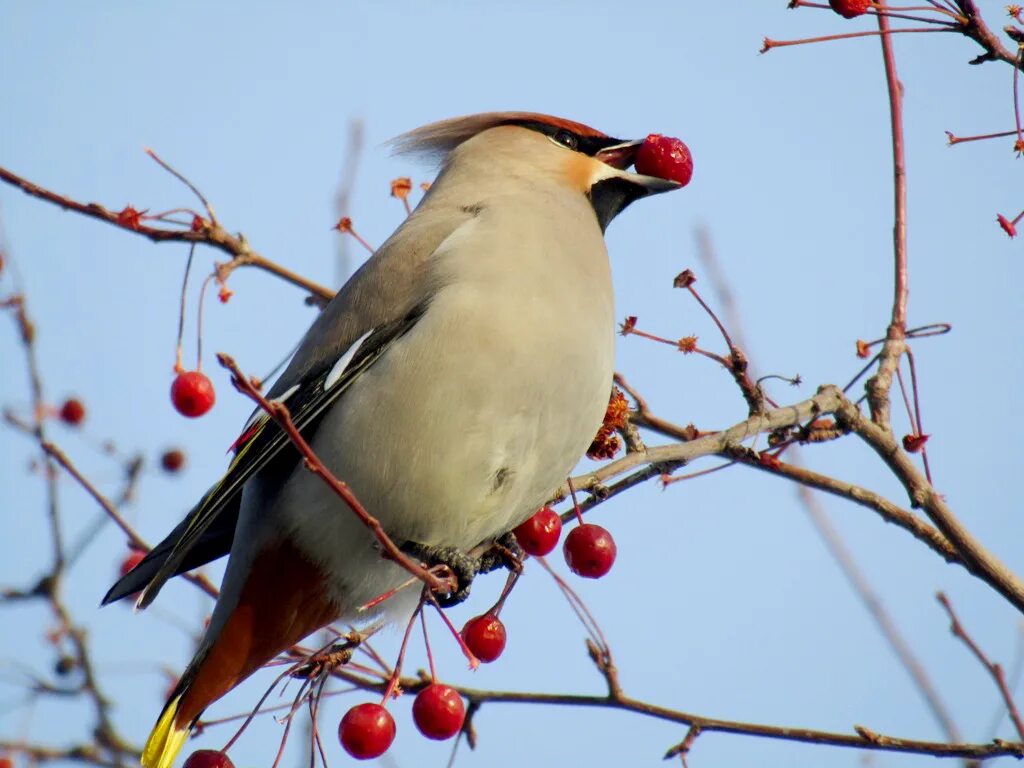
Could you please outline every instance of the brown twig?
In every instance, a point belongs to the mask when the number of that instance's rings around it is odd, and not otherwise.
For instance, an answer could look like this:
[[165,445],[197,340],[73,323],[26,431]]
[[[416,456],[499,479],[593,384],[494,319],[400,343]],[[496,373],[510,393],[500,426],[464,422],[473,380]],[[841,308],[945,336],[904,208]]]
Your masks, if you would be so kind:
[[907,303],[909,291],[906,229],[907,193],[903,121],[902,86],[898,78],[888,18],[880,15],[877,19],[884,65],[889,103],[893,175],[894,179],[893,194],[894,219],[893,224],[894,292],[890,322],[879,358],[878,372],[866,382],[866,390],[873,420],[878,424],[888,426],[890,422],[890,391],[894,374],[904,350],[907,319]]
[[961,740],[961,733],[924,666],[901,631],[851,552],[829,520],[817,497],[806,484],[797,485],[798,495],[819,534],[876,625],[904,668],[910,676],[936,721],[949,741],[956,742]]
[[905,488],[913,507],[923,509],[938,529],[957,550],[969,571],[978,576],[1000,593],[1019,610],[1024,612],[1024,583],[993,554],[974,538],[954,514],[943,498],[917,469],[909,455],[897,443],[890,430],[884,429],[860,413],[854,404],[845,399],[834,412],[840,425],[854,432],[878,454]]
[[1016,55],[1004,46],[998,37],[987,25],[982,18],[974,0],[956,0],[956,5],[967,22],[961,26],[962,33],[976,42],[986,51],[969,62],[973,64],[980,64],[985,62],[998,60],[1016,66],[1021,66]]
[[232,257],[230,261],[218,266],[218,274],[223,280],[236,268],[250,266],[267,272],[308,292],[322,302],[327,302],[334,296],[334,292],[262,256],[251,248],[244,236],[231,234],[217,223],[204,221],[200,227],[184,229],[165,229],[144,224],[139,216],[125,217],[96,203],[84,204],[40,186],[0,166],[0,180],[18,188],[27,194],[91,218],[98,219],[121,229],[141,235],[156,243],[167,242],[177,242],[205,244],[228,254]]
[[[768,725],[716,718],[660,706],[631,697],[621,692],[602,695],[585,695],[487,690],[452,684],[454,688],[471,704],[500,703],[535,704],[612,709],[676,723],[689,727],[697,726],[705,733],[718,732],[829,746],[879,751],[910,753],[939,757],[984,759],[1001,756],[1024,758],[1024,743],[994,740],[990,743],[952,743],[928,741],[885,735],[861,726],[853,726],[854,733],[839,733],[806,728]],[[386,684],[360,676],[340,667],[332,674],[366,690],[383,691]],[[408,693],[416,693],[429,683],[424,679],[412,677],[401,679],[400,686]]]
[[[84,476],[61,449],[50,441],[44,441],[41,446],[45,453],[56,461],[94,500],[125,535],[131,548],[147,553],[152,548],[132,527],[124,518],[114,504],[102,494],[88,478]],[[214,599],[218,597],[219,591],[202,573],[184,573],[183,578]]]
[[1000,664],[992,662],[968,633],[961,623],[948,598],[944,593],[940,592],[935,596],[949,616],[952,634],[963,642],[991,676],[995,682],[1020,739],[1024,742],[1024,722],[1009,687],[1003,670]]
[[885,521],[904,529],[935,552],[947,562],[967,566],[959,553],[941,533],[908,510],[903,509],[877,493],[851,483],[790,463],[779,461],[759,461],[756,456],[744,449],[729,452],[731,456],[745,465],[798,483],[802,487],[816,489],[865,507],[877,513]]

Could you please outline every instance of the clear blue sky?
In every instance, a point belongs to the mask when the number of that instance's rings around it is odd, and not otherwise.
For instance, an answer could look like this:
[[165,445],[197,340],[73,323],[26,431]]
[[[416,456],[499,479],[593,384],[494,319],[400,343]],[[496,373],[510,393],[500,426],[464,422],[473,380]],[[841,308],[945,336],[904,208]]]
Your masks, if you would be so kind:
[[[694,151],[696,174],[687,190],[634,205],[609,230],[620,315],[637,314],[643,328],[721,348],[709,320],[670,280],[695,262],[694,226],[707,225],[736,295],[759,371],[803,376],[802,389],[771,388],[785,402],[804,398],[821,382],[844,383],[858,367],[853,341],[883,335],[891,295],[891,195],[887,111],[878,42],[873,38],[757,54],[762,36],[787,38],[871,28],[824,12],[785,10],[785,2],[637,3],[584,2],[307,4],[0,2],[0,164],[79,199],[158,210],[193,203],[185,189],[142,154],[150,146],[201,186],[228,227],[243,231],[259,251],[320,282],[336,282],[336,192],[350,120],[363,120],[367,139],[350,212],[362,234],[379,244],[403,218],[387,182],[398,174],[428,180],[431,171],[388,156],[382,141],[433,119],[493,109],[527,109],[564,115],[626,138],[660,132],[681,136]],[[916,692],[831,560],[788,485],[741,468],[660,490],[653,484],[605,505],[593,516],[618,539],[620,558],[609,578],[577,585],[607,631],[628,693],[657,703],[716,717],[842,730],[856,723],[897,735],[942,738]],[[924,419],[937,485],[972,530],[1018,572],[1024,571],[1022,507],[1010,485],[1024,467],[1012,425],[1021,366],[1021,244],[1007,239],[993,221],[1024,206],[1011,140],[947,149],[943,132],[978,133],[1012,127],[1011,70],[1003,65],[967,66],[978,50],[961,38],[917,34],[896,41],[906,98],[910,194],[911,323],[951,322],[953,334],[916,344]],[[54,437],[105,490],[117,489],[118,467],[95,450],[105,438],[153,458],[165,444],[186,446],[191,464],[179,480],[148,471],[129,515],[149,539],[158,539],[218,474],[248,407],[210,366],[221,400],[211,415],[193,423],[174,414],[167,399],[185,247],[156,245],[0,188],[0,218],[39,331],[39,351],[50,398],[77,393],[90,409],[84,435],[54,428]],[[825,507],[932,675],[966,737],[986,741],[998,698],[982,670],[950,636],[932,594],[946,589],[985,649],[1008,665],[1018,644],[1020,616],[987,589],[863,509],[825,498]],[[162,664],[179,670],[192,651],[177,622],[195,625],[209,607],[187,584],[173,587],[148,614],[95,606],[116,570],[124,542],[110,528],[74,569],[68,589],[117,704],[117,724],[141,743],[163,702]],[[653,765],[685,732],[676,726],[612,712],[490,704],[478,716],[479,749],[461,752],[456,765]],[[442,675],[485,688],[599,693],[603,685],[585,657],[581,631],[548,578],[534,566],[507,606],[510,646],[500,662],[470,674],[436,628]],[[299,292],[261,274],[242,271],[232,277],[233,300],[207,305],[206,350],[232,352],[249,371],[265,371],[287,352],[313,316]],[[746,409],[729,377],[709,362],[630,338],[619,340],[619,367],[663,416],[711,430],[739,421]],[[23,694],[15,668],[49,675],[54,659],[40,637],[50,620],[41,606],[22,605],[0,614],[0,736],[75,740],[87,726],[77,705],[48,699],[33,710],[12,706]],[[29,584],[48,557],[40,480],[25,469],[35,450],[25,438],[0,432],[0,586]],[[690,765],[860,765],[861,753],[711,734],[698,740]],[[904,499],[872,454],[849,440],[804,452],[815,467]],[[450,746],[427,743],[414,732],[404,699],[394,705],[401,732],[384,766],[445,765]],[[28,399],[20,349],[10,322],[0,329],[0,405],[23,408]],[[263,718],[233,750],[237,765],[270,765],[280,728]],[[96,511],[80,490],[62,478],[62,501],[70,529],[82,531]],[[240,712],[256,700],[260,683],[244,687],[210,711],[211,716]],[[492,577],[454,615],[456,624],[487,606],[500,584]],[[329,736],[343,711],[360,697],[333,700],[322,721]],[[878,756],[883,765],[933,764],[930,758]],[[195,744],[220,747],[228,731],[216,728]],[[985,2],[993,27],[1002,25],[1001,3]],[[347,761],[333,737],[328,739],[333,766]],[[198,251],[203,269],[220,255]]]

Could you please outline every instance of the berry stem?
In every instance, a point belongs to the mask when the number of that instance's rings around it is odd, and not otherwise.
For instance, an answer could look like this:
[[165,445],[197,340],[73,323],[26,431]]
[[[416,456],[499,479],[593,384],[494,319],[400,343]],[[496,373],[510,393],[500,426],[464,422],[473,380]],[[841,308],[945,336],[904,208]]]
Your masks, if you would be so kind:
[[201,287],[197,315],[197,354],[196,371],[201,371],[202,361],[202,336],[205,298],[207,288],[211,281],[217,276],[215,272],[206,277]]
[[[913,401],[917,434],[923,435],[924,431],[921,416],[917,374],[915,361],[912,349],[908,344],[906,351],[911,381],[911,389],[913,397]],[[927,445],[922,446],[921,454],[926,476],[930,484],[933,484],[927,453]]]
[[381,706],[385,706],[394,693],[398,686],[401,676],[401,672],[413,624],[415,623],[417,616],[422,614],[423,600],[422,598],[408,621],[395,665],[390,676],[381,701]]
[[183,351],[183,339],[186,311],[187,289],[190,272],[192,266],[195,248],[194,242],[190,247],[182,283],[179,310],[179,318],[176,347],[174,370],[176,374],[184,373],[184,369],[182,361]]
[[505,602],[521,575],[522,571],[510,570],[506,580],[506,582],[498,599],[488,612],[499,617]]
[[469,662],[470,669],[474,670],[478,668],[480,664],[479,660],[465,642],[459,630],[454,626],[445,612],[441,607],[433,593],[429,593],[428,597],[434,607],[451,633],[455,638],[462,652]]
[[958,144],[976,141],[998,138],[1003,138],[1018,135],[1018,129],[1013,130],[962,137],[956,136],[950,132],[946,131],[949,146],[954,146]]
[[1013,77],[1012,81],[1015,128],[1017,138],[1018,146],[1024,143],[1024,131],[1022,131],[1021,113],[1020,110],[1018,81],[1020,68],[1024,59],[1024,45],[1018,45],[1018,53],[1016,59],[1016,64],[1013,68]]
[[433,654],[429,639],[428,631],[426,623],[425,615],[421,610],[420,615],[420,622],[424,641],[425,651],[427,656],[431,680],[433,682],[437,682],[436,668]]
[[574,512],[580,525],[584,524],[581,510],[578,501],[576,492],[572,478],[567,478],[567,483],[571,496],[573,502]]
[[545,557],[537,557],[536,560],[553,579],[579,620],[590,637],[598,646],[605,650],[610,649],[607,641],[597,621],[582,599],[572,588],[550,565]]
[[[873,30],[815,37],[792,40],[775,40],[768,38],[764,38],[760,53],[765,53],[775,48],[848,39],[864,37],[879,36],[883,37],[888,34],[905,33],[942,33],[955,31],[954,26],[939,28],[910,28],[891,30],[884,32]],[[887,20],[885,15],[878,15],[879,21]]]
[[145,151],[147,155],[189,188],[193,192],[203,205],[213,226],[219,226],[218,222],[212,207],[205,197],[191,181],[163,160],[151,149],[147,148]]

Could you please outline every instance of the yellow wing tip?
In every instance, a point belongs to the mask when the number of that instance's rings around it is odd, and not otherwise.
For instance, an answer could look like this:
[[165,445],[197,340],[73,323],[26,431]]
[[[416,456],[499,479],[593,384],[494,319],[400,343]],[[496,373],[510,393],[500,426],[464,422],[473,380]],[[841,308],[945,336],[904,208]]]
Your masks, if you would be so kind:
[[188,736],[191,729],[187,726],[183,728],[175,724],[180,695],[171,699],[165,707],[151,733],[144,748],[141,759],[142,768],[170,768]]

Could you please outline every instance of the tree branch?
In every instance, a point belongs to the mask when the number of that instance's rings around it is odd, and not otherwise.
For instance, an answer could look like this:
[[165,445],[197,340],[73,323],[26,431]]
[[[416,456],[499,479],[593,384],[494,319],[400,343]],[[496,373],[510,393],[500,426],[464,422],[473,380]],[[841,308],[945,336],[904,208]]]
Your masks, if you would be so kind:
[[231,261],[217,266],[217,274],[223,280],[236,268],[250,266],[267,272],[291,284],[306,290],[320,302],[325,303],[333,297],[335,292],[308,279],[262,256],[251,248],[244,236],[231,234],[218,223],[199,218],[199,226],[186,229],[167,229],[143,224],[141,215],[125,216],[96,203],[84,204],[40,186],[0,166],[0,180],[18,188],[29,195],[46,201],[65,209],[105,222],[121,229],[141,235],[156,243],[167,242],[191,243],[208,245],[232,256]]

